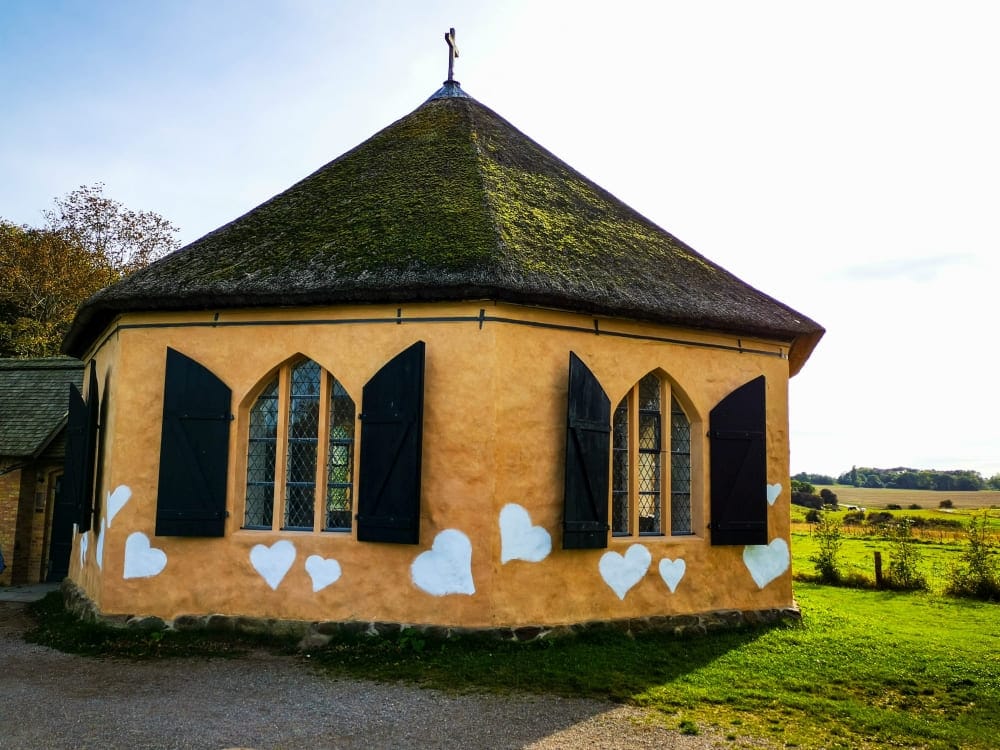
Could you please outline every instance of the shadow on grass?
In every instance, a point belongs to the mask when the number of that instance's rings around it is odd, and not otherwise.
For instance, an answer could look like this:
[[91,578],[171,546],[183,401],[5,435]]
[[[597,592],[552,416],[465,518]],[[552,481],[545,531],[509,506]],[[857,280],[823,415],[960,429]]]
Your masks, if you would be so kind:
[[375,639],[363,636],[345,637],[309,654],[314,666],[334,674],[385,680],[402,680],[449,691],[529,692],[625,701],[655,686],[665,685],[701,668],[735,649],[740,649],[775,627],[786,628],[793,625],[774,625],[688,636],[653,633],[630,636],[612,628],[591,628],[579,634],[524,643],[497,640],[484,636],[464,636],[447,640],[434,640],[415,635],[415,631],[403,631],[400,635]]
[[295,651],[295,640],[246,634],[198,631],[155,631],[113,627],[102,623],[86,622],[64,609],[62,594],[52,591],[42,599],[28,605],[27,612],[35,624],[23,634],[26,641],[65,652],[91,656],[115,656],[136,659],[175,657],[239,657],[257,650],[265,650],[277,653],[291,653]]

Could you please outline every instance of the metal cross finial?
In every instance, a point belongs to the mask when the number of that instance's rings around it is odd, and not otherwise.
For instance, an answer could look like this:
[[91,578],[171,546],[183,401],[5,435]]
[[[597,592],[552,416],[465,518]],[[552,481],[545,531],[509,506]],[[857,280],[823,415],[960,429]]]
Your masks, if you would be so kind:
[[459,56],[459,51],[455,39],[455,29],[451,28],[444,36],[449,48],[449,53],[448,76],[447,81],[453,81],[453,77],[454,59]]

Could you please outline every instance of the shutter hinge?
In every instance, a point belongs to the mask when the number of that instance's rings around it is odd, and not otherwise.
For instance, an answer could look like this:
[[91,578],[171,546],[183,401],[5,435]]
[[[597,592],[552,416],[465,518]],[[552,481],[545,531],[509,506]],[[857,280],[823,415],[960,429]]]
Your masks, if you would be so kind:
[[750,440],[764,437],[764,432],[760,431],[738,430],[709,430],[707,436],[711,438],[737,440]]

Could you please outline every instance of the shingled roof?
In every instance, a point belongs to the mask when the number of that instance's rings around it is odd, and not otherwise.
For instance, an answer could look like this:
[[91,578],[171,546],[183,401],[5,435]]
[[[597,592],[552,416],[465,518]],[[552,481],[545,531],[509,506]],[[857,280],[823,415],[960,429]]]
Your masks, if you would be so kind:
[[657,322],[780,340],[791,344],[791,372],[799,370],[824,331],[818,324],[736,278],[615,198],[462,91],[456,82],[449,82],[420,107],[283,192],[239,218],[93,296],[81,308],[64,343],[64,351],[79,357],[116,315],[125,312],[306,305],[487,299]]
[[68,407],[68,384],[82,385],[83,363],[75,359],[60,357],[43,359],[0,359],[0,457],[35,458],[51,443],[65,424]]

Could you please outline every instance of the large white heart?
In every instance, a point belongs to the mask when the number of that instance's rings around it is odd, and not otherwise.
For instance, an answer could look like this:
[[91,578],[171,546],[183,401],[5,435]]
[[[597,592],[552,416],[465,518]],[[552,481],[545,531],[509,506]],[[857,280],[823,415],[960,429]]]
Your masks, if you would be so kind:
[[102,520],[100,531],[97,538],[95,554],[95,558],[99,569],[103,570],[103,555],[105,536],[105,526]]
[[779,483],[767,484],[767,501],[769,506],[773,506],[781,492],[783,486]]
[[255,570],[261,575],[272,590],[276,589],[290,569],[296,556],[296,550],[294,544],[287,540],[281,540],[276,542],[269,547],[263,544],[258,544],[253,547],[250,553],[250,561]]
[[686,573],[686,562],[681,558],[674,560],[667,558],[663,558],[659,564],[659,572],[661,577],[671,592],[675,592],[677,586]]
[[[81,570],[84,566],[89,545],[90,532],[89,531],[80,537],[80,543],[79,541],[80,549],[79,551],[80,565]],[[76,531],[77,525],[73,524],[74,534]]]
[[469,539],[463,532],[453,529],[447,529],[437,534],[431,548],[417,556],[411,565],[411,575],[413,583],[426,592],[436,596],[451,594],[475,594],[475,588],[471,570],[472,545]]
[[551,536],[542,526],[532,526],[530,515],[521,505],[511,503],[504,506],[499,515],[499,522],[501,537],[501,563],[516,559],[531,562],[539,562],[551,553]]
[[781,538],[776,538],[768,545],[752,545],[744,547],[743,556],[744,563],[758,587],[762,589],[771,582],[782,574],[789,568],[790,560],[789,548],[785,540]]
[[110,528],[113,519],[129,500],[131,496],[131,491],[129,487],[124,485],[120,485],[112,492],[107,494],[106,513],[107,526]]
[[143,532],[134,532],[126,539],[123,577],[127,579],[151,577],[160,574],[167,564],[167,556],[164,551],[151,547],[148,537]]
[[599,570],[602,577],[622,601],[627,592],[640,581],[647,571],[652,561],[650,552],[643,546],[639,544],[633,544],[626,551],[624,556],[616,552],[611,551],[604,553],[599,562]]
[[313,592],[317,592],[337,581],[341,576],[342,571],[339,562],[335,559],[326,559],[319,555],[311,555],[306,559],[305,568],[312,580]]

